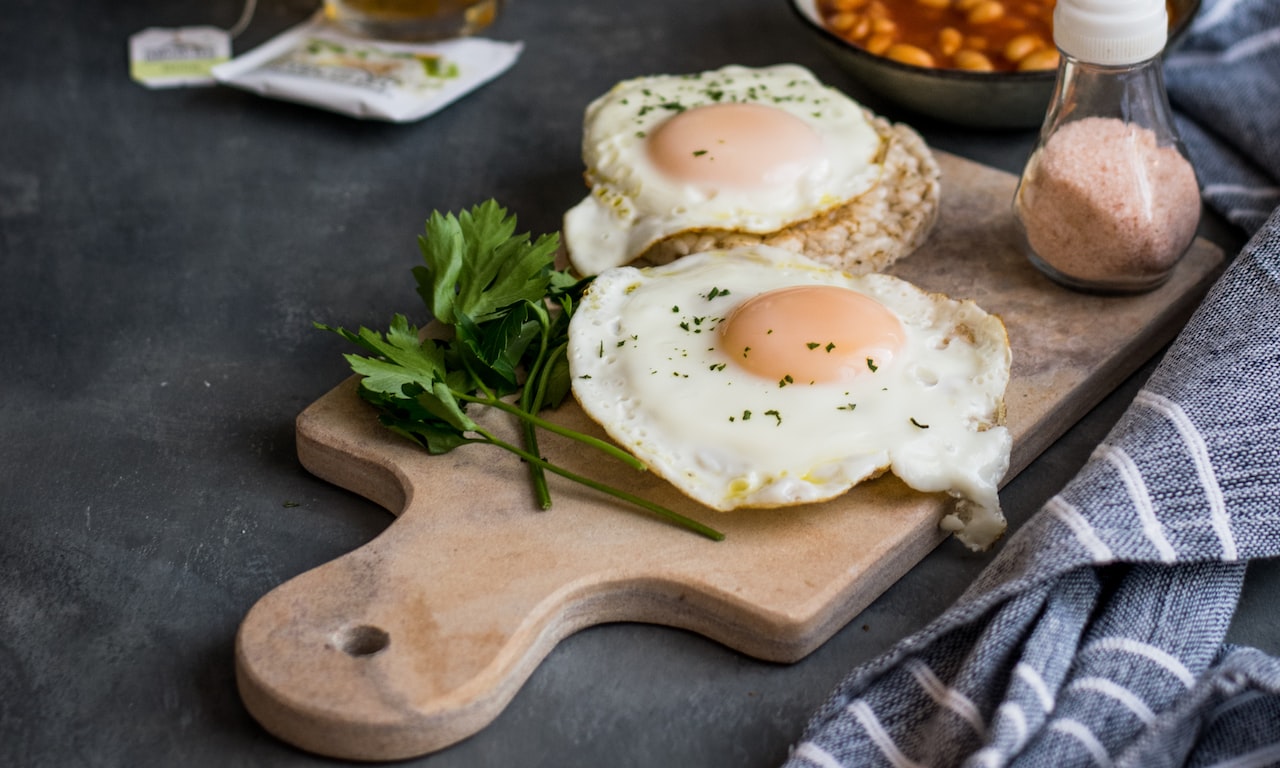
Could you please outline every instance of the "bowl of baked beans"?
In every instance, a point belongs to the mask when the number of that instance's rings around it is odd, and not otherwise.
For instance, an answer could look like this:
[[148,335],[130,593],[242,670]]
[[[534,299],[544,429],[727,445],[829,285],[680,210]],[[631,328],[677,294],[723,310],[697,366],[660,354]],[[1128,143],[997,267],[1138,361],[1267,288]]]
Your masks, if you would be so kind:
[[[1041,125],[1052,94],[1060,54],[1053,43],[1052,20],[1055,0],[788,0],[795,11],[842,67],[869,90],[914,112],[962,125],[989,128],[1027,128]],[[1200,8],[1200,0],[1166,0],[1170,21],[1169,48],[1176,44]]]

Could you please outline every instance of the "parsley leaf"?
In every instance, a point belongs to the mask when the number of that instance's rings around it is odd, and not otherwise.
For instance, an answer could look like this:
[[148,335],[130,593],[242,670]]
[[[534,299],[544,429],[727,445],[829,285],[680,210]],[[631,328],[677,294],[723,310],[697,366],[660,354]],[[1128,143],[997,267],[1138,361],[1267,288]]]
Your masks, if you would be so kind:
[[425,264],[412,270],[418,282],[418,290],[432,316],[442,323],[453,325],[465,316],[478,323],[492,318],[505,308],[521,300],[532,302],[541,300],[547,294],[558,235],[542,235],[531,245],[528,234],[514,235],[516,219],[494,201],[490,200],[455,216],[433,212],[426,225],[426,233],[418,237]]

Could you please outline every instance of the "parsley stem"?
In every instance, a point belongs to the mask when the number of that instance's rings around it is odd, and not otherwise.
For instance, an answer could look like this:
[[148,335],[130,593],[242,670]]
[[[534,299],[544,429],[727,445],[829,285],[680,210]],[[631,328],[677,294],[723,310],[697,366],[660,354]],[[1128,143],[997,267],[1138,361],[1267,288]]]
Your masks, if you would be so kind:
[[[552,506],[552,501],[543,468],[537,464],[529,463],[530,478],[533,485],[538,505],[542,510],[549,510]],[[531,452],[537,453],[538,449],[536,426],[527,421],[521,423],[525,442]]]
[[[550,322],[546,311],[542,303],[530,302],[529,306],[537,318],[541,329],[538,335],[539,352],[530,368],[529,378],[521,392],[520,399],[521,407],[526,413],[535,414],[542,409],[544,396],[540,381],[549,365],[547,354],[547,339],[550,332]],[[539,465],[531,463],[528,465],[531,480],[539,506],[544,510],[550,509],[553,504],[544,471]],[[529,421],[522,421],[522,429],[526,448],[531,454],[539,455],[537,427]],[[539,381],[539,386],[533,387],[529,385],[534,381]]]
[[647,471],[647,466],[636,457],[612,444],[589,435],[555,424],[494,397],[485,398],[458,392],[453,392],[456,398],[463,401],[476,403],[501,410],[549,431],[593,447],[617,459],[638,470]]
[[[551,508],[552,502],[544,471],[538,464],[529,463],[528,467],[536,498],[541,509],[546,510]],[[540,393],[526,382],[520,397],[522,410],[528,413],[536,413],[541,410],[542,404]],[[537,428],[531,421],[523,420],[521,424],[525,446],[530,453],[539,454]],[[534,372],[546,362],[540,357],[534,366]]]
[[491,444],[504,449],[541,468],[583,485],[644,509],[714,541],[722,541],[725,537],[723,533],[717,530],[660,505],[624,491],[577,474],[549,462],[514,445],[505,442],[482,429],[475,429],[476,433],[481,435]]

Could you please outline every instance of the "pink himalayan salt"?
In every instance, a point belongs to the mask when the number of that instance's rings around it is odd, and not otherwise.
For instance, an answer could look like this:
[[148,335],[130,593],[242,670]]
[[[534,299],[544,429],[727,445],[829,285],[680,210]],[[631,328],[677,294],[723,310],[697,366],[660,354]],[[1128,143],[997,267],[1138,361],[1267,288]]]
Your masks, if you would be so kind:
[[1193,240],[1200,215],[1200,194],[1193,167],[1173,146],[1158,147],[1153,131],[1115,118],[1092,117],[1065,124],[1041,148],[1038,163],[1019,188],[1019,211],[1029,244],[1040,259],[1070,281],[1111,288],[1142,287],[1160,283]]

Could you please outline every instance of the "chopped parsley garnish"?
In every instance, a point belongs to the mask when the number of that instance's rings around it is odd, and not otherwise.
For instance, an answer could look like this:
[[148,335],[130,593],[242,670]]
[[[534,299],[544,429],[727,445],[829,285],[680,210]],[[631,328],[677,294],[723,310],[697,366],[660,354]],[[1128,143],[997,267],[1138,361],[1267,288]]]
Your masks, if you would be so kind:
[[814,342],[809,342],[805,344],[809,350],[815,349],[822,345],[818,343]]
[[925,429],[929,428],[929,424],[923,424],[919,422],[913,417],[911,417],[910,420],[911,423],[918,428]]
[[679,102],[667,102],[655,105],[647,105],[641,108],[636,116],[644,116],[655,109],[665,109],[679,113],[685,111],[687,107]]
[[691,153],[695,157],[700,157],[707,154],[709,150],[696,150]]
[[776,420],[778,426],[781,426],[782,420],[780,414],[777,410],[771,409],[766,411],[765,410],[765,415],[769,415],[773,416]]
[[867,365],[870,371],[874,373],[878,370],[878,366],[874,362],[872,358],[868,357],[866,360]]
[[837,410],[854,411],[857,407],[855,403],[848,403],[841,406],[837,406]]

